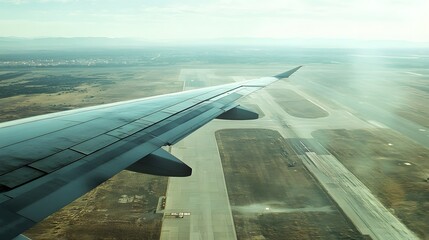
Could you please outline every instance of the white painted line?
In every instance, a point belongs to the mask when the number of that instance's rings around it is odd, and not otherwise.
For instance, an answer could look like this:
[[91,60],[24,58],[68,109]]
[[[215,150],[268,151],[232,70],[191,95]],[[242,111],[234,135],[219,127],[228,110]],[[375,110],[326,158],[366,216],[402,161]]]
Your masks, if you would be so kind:
[[403,72],[411,75],[419,76],[423,76],[423,74],[421,74],[413,72]]

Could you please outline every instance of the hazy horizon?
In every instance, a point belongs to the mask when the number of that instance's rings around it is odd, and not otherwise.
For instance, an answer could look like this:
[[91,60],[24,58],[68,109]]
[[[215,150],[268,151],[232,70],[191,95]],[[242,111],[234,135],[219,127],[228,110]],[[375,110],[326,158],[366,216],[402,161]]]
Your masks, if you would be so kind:
[[152,47],[205,47],[266,48],[292,48],[349,49],[408,49],[412,48],[423,49],[429,49],[429,42],[394,41],[370,40],[331,39],[282,39],[260,38],[225,38],[198,40],[183,40],[179,41],[169,40],[158,40],[160,41],[131,38],[118,38],[96,37],[58,37],[38,38],[16,37],[0,37],[0,49],[3,53],[14,52],[20,52],[30,50],[56,50],[79,49],[113,49],[117,48],[128,49],[133,49]]
[[0,0],[0,37],[50,38],[55,37],[99,37],[143,39],[147,41],[202,41],[210,39],[344,39],[356,41],[402,41],[418,43],[429,42],[429,32],[426,25],[429,21],[426,11],[429,7],[429,2],[422,0],[380,0],[376,1],[366,0],[341,1],[337,0],[291,0],[287,1],[275,0],[268,3],[255,0],[217,0],[203,1],[188,0],[177,2],[169,0],[144,2],[133,0],[118,2],[111,0],[104,1],[96,0],[89,1],[73,0]]

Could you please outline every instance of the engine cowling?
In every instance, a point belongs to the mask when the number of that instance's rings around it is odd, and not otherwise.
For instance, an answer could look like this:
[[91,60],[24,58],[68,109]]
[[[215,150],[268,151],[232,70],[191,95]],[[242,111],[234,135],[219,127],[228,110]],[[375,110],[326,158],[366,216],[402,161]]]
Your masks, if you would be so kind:
[[160,148],[152,153],[134,163],[125,169],[136,172],[162,176],[182,177],[189,176],[192,174],[192,168],[191,168],[180,160],[165,150]]

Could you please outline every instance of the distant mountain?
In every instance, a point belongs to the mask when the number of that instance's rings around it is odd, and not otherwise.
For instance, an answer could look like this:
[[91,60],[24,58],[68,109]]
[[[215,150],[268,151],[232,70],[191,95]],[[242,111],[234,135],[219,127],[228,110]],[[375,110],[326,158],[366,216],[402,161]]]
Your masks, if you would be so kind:
[[61,50],[109,48],[134,48],[154,46],[249,46],[272,47],[288,47],[311,48],[429,48],[429,42],[423,42],[391,41],[367,40],[329,39],[278,39],[256,38],[235,38],[213,39],[202,40],[146,41],[137,39],[125,38],[84,37],[62,38],[63,37],[53,38],[30,38],[8,37],[0,37],[0,53],[15,52],[34,50]]

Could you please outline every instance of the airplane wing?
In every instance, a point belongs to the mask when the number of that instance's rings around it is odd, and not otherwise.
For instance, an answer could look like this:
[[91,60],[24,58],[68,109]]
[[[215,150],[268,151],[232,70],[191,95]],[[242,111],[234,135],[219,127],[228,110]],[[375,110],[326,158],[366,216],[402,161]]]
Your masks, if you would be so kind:
[[35,224],[110,178],[124,169],[145,173],[167,176],[190,176],[192,171],[190,167],[160,147],[174,144],[214,118],[233,119],[256,119],[257,114],[239,107],[235,101],[280,79],[288,77],[301,67],[297,67],[284,73],[275,76],[183,92],[98,106],[44,115],[0,124],[0,239],[12,239]]

